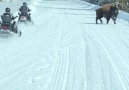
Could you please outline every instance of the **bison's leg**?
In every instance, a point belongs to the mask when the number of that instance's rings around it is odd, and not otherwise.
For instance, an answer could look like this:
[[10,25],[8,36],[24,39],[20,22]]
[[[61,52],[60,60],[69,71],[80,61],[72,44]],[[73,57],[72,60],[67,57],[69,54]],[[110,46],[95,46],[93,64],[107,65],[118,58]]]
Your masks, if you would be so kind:
[[96,24],[98,24],[98,22],[97,22],[99,18],[99,13],[100,12],[96,11]]
[[96,24],[98,24],[97,20],[98,22],[98,18],[102,24],[104,22],[100,19],[102,18],[96,17]]
[[113,18],[114,24],[116,24],[116,17]]
[[107,19],[107,25],[109,22],[110,18]]
[[107,16],[106,20],[107,18],[107,24],[108,24],[110,20],[110,16]]
[[100,19],[102,18],[99,19],[102,24],[104,22]]
[[100,18],[96,17],[96,24],[98,24],[97,20]]
[[116,19],[115,17],[114,24],[116,24]]
[[116,21],[117,17],[112,17],[112,18],[114,22],[115,25],[116,23]]

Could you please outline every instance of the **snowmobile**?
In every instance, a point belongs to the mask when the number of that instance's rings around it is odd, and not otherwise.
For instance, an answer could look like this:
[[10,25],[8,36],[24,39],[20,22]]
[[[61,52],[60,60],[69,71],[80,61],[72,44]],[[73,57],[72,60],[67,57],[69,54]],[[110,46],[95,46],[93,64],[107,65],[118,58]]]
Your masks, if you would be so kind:
[[[29,23],[34,24],[33,20],[29,19],[27,15],[25,14],[20,15],[20,13],[18,13],[20,17],[20,20],[18,20],[18,24],[22,22],[25,22],[23,23],[27,24],[27,22],[31,22]],[[30,13],[29,14],[30,16]]]
[[11,33],[15,33],[19,36],[21,36],[22,33],[20,29],[19,31],[18,28],[16,24],[14,24],[14,27],[12,27],[13,25],[10,23],[0,23],[0,35],[3,36],[7,36],[7,37],[11,35]]

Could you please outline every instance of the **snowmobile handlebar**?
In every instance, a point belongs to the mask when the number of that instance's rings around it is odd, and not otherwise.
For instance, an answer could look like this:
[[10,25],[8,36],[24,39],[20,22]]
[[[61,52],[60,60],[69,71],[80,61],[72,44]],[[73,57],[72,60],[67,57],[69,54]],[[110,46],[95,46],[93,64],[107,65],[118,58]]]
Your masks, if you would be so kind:
[[12,18],[12,20],[16,19],[18,16],[16,16]]

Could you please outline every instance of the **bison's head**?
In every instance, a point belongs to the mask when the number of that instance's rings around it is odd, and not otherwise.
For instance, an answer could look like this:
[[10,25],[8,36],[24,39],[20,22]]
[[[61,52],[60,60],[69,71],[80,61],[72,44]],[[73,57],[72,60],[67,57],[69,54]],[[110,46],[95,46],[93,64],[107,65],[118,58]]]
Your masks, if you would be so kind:
[[115,5],[116,3],[116,7],[118,10],[122,10],[122,5],[120,3],[116,2]]
[[118,3],[113,3],[111,7],[110,8],[110,14],[113,18],[116,17],[117,17],[118,13],[118,12],[121,8],[121,5]]

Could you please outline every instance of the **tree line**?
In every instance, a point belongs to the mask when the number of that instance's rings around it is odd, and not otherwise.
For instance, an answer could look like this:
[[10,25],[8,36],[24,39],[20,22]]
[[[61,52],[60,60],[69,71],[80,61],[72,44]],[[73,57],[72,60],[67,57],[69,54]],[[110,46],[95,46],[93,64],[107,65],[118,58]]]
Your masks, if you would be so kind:
[[103,5],[109,3],[119,2],[122,6],[122,10],[129,13],[129,0],[82,0],[93,4],[94,4],[102,6]]

